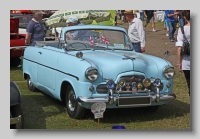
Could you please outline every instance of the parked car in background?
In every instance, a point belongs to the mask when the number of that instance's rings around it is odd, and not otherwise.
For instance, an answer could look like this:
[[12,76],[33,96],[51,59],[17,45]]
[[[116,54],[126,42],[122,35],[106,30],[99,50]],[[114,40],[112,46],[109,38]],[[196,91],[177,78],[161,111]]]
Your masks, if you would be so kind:
[[[78,119],[83,117],[86,109],[91,109],[91,106],[96,103],[106,103],[106,109],[113,108],[119,109],[124,108],[142,107],[151,112],[155,112],[160,106],[168,103],[172,100],[176,99],[176,95],[172,92],[174,76],[174,68],[171,63],[164,58],[162,58],[142,53],[135,52],[125,29],[120,27],[112,26],[85,25],[83,26],[76,26],[64,27],[61,32],[61,36],[58,41],[38,41],[35,46],[30,46],[25,49],[22,68],[23,72],[23,76],[27,81],[28,89],[31,91],[35,91],[38,89],[54,98],[64,102],[69,116]],[[75,39],[77,40],[71,40],[71,37]]]
[[26,29],[26,27],[28,24],[31,19],[32,21],[33,15],[31,14],[26,14],[28,15],[24,14],[10,14],[10,17],[13,18],[19,18],[19,28],[23,28]]
[[10,14],[32,14],[33,13],[32,10],[10,10]]
[[23,111],[21,105],[21,94],[20,90],[15,82],[11,81],[10,82],[10,129],[23,129],[24,127],[24,118]]
[[25,38],[26,34],[25,32],[23,33],[19,33],[19,26],[20,18],[19,16],[15,17],[11,16],[10,19],[10,66],[17,67],[19,64],[20,66],[21,61],[21,57],[22,57],[24,52],[24,48],[26,48],[25,42]]

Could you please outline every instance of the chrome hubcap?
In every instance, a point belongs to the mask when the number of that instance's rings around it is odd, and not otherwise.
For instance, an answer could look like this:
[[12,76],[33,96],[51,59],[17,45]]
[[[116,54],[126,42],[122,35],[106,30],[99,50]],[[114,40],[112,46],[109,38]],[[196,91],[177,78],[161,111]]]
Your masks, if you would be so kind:
[[32,83],[30,78],[28,82],[30,87],[31,85],[32,87]]
[[30,80],[29,78],[28,83],[30,87],[33,86],[32,81],[31,83],[31,78]]
[[68,106],[70,110],[70,111],[74,111],[75,110],[76,102],[76,96],[73,90],[71,90],[68,95],[69,100],[68,101]]

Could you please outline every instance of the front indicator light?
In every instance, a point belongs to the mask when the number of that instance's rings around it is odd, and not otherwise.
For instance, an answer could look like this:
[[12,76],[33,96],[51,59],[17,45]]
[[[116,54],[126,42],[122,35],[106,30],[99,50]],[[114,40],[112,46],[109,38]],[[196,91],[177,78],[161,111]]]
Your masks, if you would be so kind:
[[168,88],[172,87],[171,86],[171,84],[169,83],[165,86]]
[[94,87],[92,86],[90,86],[89,89],[92,93],[94,91]]

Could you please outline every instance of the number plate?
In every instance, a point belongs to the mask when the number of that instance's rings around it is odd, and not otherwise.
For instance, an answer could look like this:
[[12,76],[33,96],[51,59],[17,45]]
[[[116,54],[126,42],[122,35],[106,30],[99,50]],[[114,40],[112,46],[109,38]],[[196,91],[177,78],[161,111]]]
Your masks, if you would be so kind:
[[151,97],[119,97],[118,102],[118,106],[126,106],[141,105],[151,105]]

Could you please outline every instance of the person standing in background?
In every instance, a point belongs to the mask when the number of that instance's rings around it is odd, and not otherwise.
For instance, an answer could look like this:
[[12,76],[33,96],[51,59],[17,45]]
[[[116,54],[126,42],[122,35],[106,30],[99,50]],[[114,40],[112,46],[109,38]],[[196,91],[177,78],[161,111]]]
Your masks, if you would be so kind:
[[165,12],[164,15],[164,29],[166,29],[166,35],[168,38],[169,34],[169,27],[168,23],[166,19],[167,18]]
[[[190,55],[181,55],[181,52],[183,44],[183,35],[181,30],[181,26],[178,30],[177,40],[176,44],[177,50],[177,66],[179,71],[184,73],[188,88],[189,92],[188,92],[190,97]],[[185,10],[184,13],[184,17],[187,22],[187,24],[183,26],[184,33],[186,38],[189,43],[190,43],[190,10]]]
[[[178,27],[179,29],[179,24],[178,15],[180,14],[178,14],[174,16],[177,29]],[[178,12],[178,10],[174,10],[174,13]]]
[[174,36],[174,34],[176,30],[176,22],[174,16],[179,14],[179,12],[174,12],[174,10],[165,10],[166,20],[168,24],[169,28],[169,38],[171,42],[174,42],[175,41]]
[[116,10],[115,17],[115,25],[117,25],[118,12],[118,10]]
[[155,27],[155,21],[154,14],[154,10],[144,10],[144,15],[146,19],[146,24],[144,25],[145,29],[146,27],[151,20],[152,24],[152,28],[153,30],[151,31],[156,32]]
[[[70,33],[71,32],[67,32],[68,38],[67,36],[67,40],[77,40],[86,41],[90,41],[90,38],[91,34],[90,30],[76,30],[72,32]],[[71,17],[70,15],[66,21],[66,26],[81,26],[86,24],[83,24],[83,23],[79,21],[78,17],[74,15],[71,15]]]
[[121,10],[122,20],[121,18],[122,22],[123,23],[127,23],[128,22],[125,17],[124,15],[124,11],[126,10]]
[[179,13],[178,16],[179,25],[180,27],[185,25],[186,23],[186,21],[184,17],[184,10],[178,10]]
[[145,52],[145,33],[143,23],[139,18],[135,18],[134,16],[135,12],[134,14],[133,10],[125,10],[124,13],[124,15],[127,21],[129,22],[128,35],[130,39],[130,41],[131,41],[135,51],[136,52],[142,53]]
[[144,20],[144,11],[143,10],[139,10],[140,16],[140,18],[143,22]]
[[30,20],[28,24],[26,29],[27,33],[25,39],[25,43],[27,46],[30,45],[34,46],[37,43],[34,41],[44,41],[44,39],[46,36],[44,29],[44,26],[42,22],[43,14],[46,14],[43,11],[39,10],[33,10],[33,16],[32,20]]
[[121,20],[121,15],[122,17],[121,13],[121,10],[117,10],[118,14],[118,19]]

